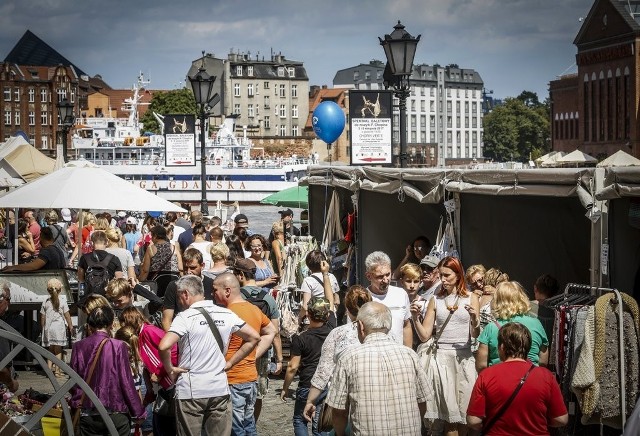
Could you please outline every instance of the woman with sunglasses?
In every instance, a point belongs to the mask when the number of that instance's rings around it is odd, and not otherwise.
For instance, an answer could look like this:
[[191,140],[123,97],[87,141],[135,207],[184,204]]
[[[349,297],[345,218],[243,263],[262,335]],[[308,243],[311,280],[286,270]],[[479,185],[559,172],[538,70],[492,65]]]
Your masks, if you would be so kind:
[[246,250],[250,250],[250,256],[248,257],[256,266],[255,278],[257,286],[264,288],[266,290],[273,288],[278,283],[279,277],[274,272],[269,261],[264,259],[264,252],[267,246],[265,238],[261,235],[255,234],[248,237],[244,247]]
[[400,268],[408,263],[420,264],[420,261],[429,254],[432,245],[430,241],[427,237],[422,235],[415,238],[410,245],[407,246],[405,250],[405,255],[400,263],[393,272],[393,278],[397,280],[400,276]]

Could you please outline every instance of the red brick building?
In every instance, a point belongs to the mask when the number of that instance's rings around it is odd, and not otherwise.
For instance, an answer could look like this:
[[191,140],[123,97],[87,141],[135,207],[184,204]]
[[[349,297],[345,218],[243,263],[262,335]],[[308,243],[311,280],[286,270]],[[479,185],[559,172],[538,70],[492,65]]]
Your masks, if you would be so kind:
[[578,72],[550,82],[552,150],[570,152],[577,148],[601,160],[621,149],[640,158],[640,122],[639,118],[640,76],[640,2],[636,0],[595,0],[574,42],[578,50],[576,61]]

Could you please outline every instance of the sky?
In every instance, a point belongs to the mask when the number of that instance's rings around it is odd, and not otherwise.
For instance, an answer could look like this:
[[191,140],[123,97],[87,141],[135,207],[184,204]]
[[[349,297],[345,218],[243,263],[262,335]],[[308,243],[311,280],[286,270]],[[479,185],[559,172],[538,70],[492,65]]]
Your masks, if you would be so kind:
[[141,70],[151,81],[150,89],[172,89],[183,86],[191,62],[200,57],[203,50],[225,60],[231,50],[269,59],[272,52],[304,63],[311,85],[331,85],[336,72],[374,59],[387,61],[377,38],[393,32],[393,27],[399,19],[412,36],[421,35],[414,64],[454,64],[477,71],[495,98],[515,97],[524,90],[536,92],[541,101],[548,96],[548,83],[561,75],[576,72],[574,39],[595,0],[229,0],[1,0],[0,5],[0,59],[4,59],[26,30],[30,30],[91,76],[98,74],[114,89],[130,89]]

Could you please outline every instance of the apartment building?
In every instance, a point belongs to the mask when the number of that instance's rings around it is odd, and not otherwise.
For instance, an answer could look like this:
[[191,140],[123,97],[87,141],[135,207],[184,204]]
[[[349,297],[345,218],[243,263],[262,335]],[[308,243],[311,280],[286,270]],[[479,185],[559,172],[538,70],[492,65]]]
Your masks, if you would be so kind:
[[[447,66],[419,64],[413,66],[413,73],[410,79],[411,93],[407,100],[407,135],[408,151],[412,154],[421,155],[424,162],[437,162],[442,166],[445,158],[481,158],[483,153],[482,100],[483,82],[479,74],[473,69],[459,68],[455,63]],[[382,61],[373,60],[367,64],[363,64],[338,71],[333,79],[333,87],[368,90],[385,89],[383,76],[385,65]],[[393,118],[393,142],[398,145],[400,140],[399,121],[399,113],[396,108]],[[393,106],[399,105],[398,99],[394,97]]]

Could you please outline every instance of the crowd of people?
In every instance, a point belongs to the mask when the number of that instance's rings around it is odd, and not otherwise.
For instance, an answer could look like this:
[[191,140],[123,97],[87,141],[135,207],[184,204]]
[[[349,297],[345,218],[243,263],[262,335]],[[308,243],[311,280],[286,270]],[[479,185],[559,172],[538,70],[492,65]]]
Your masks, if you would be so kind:
[[[71,367],[92,387],[121,435],[129,434],[135,426],[144,435],[255,435],[270,376],[283,374],[284,382],[280,397],[284,402],[293,396],[291,418],[295,435],[326,435],[328,420],[335,434],[431,434],[464,435],[479,431],[483,434],[548,434],[549,428],[566,424],[568,414],[552,373],[547,370],[550,330],[541,302],[558,292],[557,280],[545,274],[534,283],[535,302],[530,302],[522,285],[497,268],[473,265],[465,270],[459,258],[433,256],[428,237],[415,237],[398,266],[381,250],[366,255],[364,266],[368,286],[354,285],[343,291],[321,250],[310,251],[305,260],[309,273],[300,286],[299,333],[291,338],[286,371],[280,329],[281,314],[275,299],[290,236],[302,234],[292,223],[293,211],[285,208],[267,236],[251,232],[247,215],[235,214],[233,232],[224,232],[219,217],[208,218],[194,210],[188,218],[170,211],[161,219],[148,216],[141,222],[125,213],[92,215],[87,213],[79,230],[69,210],[48,211],[42,227],[32,211],[25,211],[18,227],[22,263],[6,267],[3,271],[31,271],[77,265],[80,296],[77,339],[71,354]],[[58,356],[74,330],[66,303],[59,298],[62,283],[52,279],[47,286],[49,296],[41,308],[42,344]],[[79,412],[81,434],[105,434],[106,426],[93,403],[76,386],[70,402]],[[1,283],[0,313],[10,299],[9,289]],[[337,317],[337,305],[345,306],[344,319]],[[0,382],[15,383],[0,370]],[[50,369],[63,376],[52,362]]]

